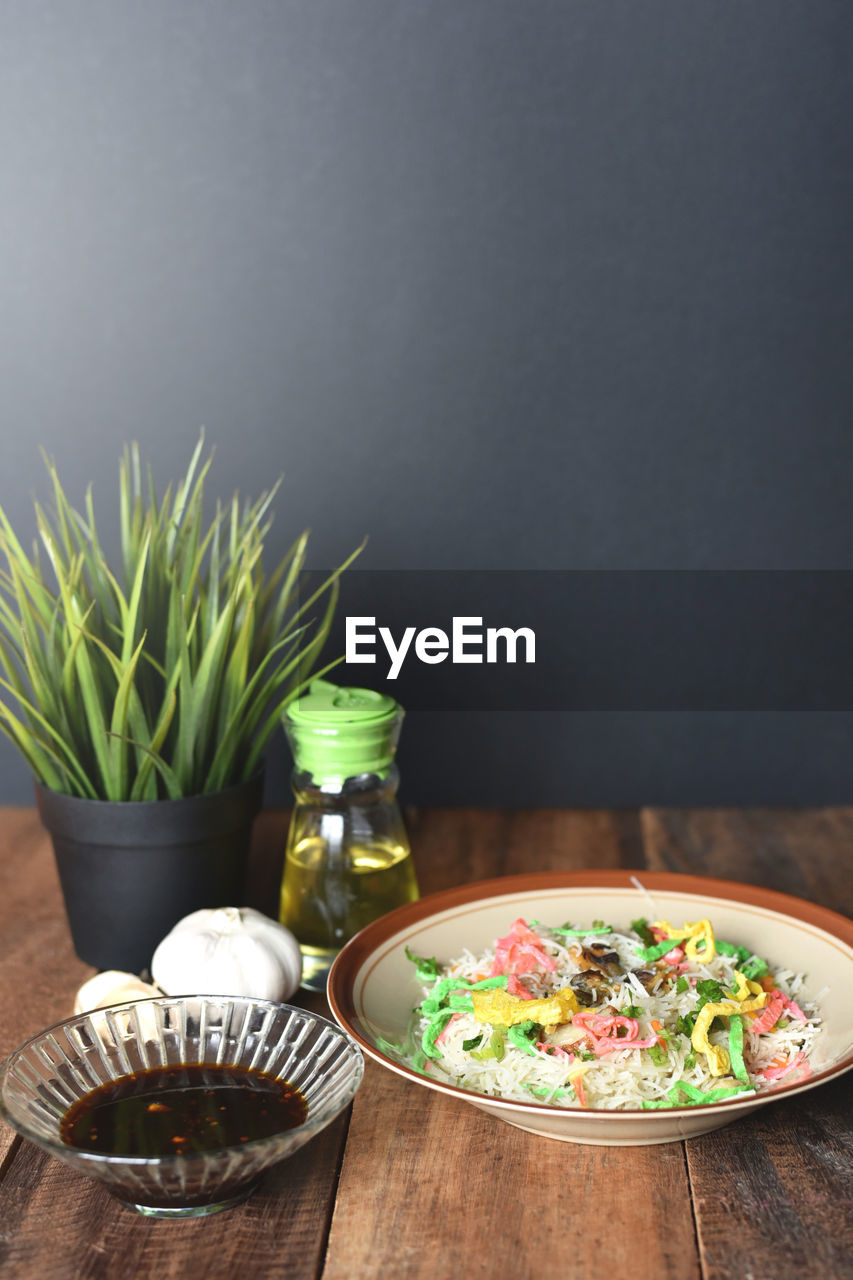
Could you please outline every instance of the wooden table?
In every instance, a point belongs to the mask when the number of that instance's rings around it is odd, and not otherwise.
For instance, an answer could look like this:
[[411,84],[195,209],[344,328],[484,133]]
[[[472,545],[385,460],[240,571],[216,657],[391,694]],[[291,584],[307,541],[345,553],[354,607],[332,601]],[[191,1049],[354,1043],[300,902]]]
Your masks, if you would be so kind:
[[[685,1144],[619,1149],[569,1145],[523,1133],[449,1097],[411,1085],[370,1061],[352,1111],[267,1176],[260,1190],[244,1205],[210,1219],[176,1222],[143,1219],[123,1208],[97,1183],[77,1175],[0,1125],[0,1274],[19,1280],[97,1277],[320,1277],[326,1279],[483,1276],[520,1280],[526,1277],[728,1277],[758,1280],[853,1276],[853,1115],[850,1076],[794,1100],[765,1107],[754,1117]],[[773,886],[853,915],[853,809],[816,810],[432,811],[407,814],[422,890],[532,869],[645,868],[695,872]],[[0,809],[0,1057],[47,1024],[69,1014],[76,986],[93,973],[72,952],[48,839],[31,809]],[[251,900],[274,914],[286,814],[264,813],[256,825]]]

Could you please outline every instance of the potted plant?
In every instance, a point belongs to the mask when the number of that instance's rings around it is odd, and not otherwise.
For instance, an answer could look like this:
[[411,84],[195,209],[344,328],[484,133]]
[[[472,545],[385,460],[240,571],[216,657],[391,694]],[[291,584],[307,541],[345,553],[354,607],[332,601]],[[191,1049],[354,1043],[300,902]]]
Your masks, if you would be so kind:
[[337,579],[356,553],[302,601],[297,590],[309,535],[302,533],[270,573],[261,562],[276,486],[252,504],[218,503],[209,524],[203,514],[204,484],[212,459],[202,460],[202,435],[182,480],[158,499],[149,469],[144,483],[137,446],[125,448],[120,467],[120,564],[111,567],[99,541],[91,489],[80,513],[68,501],[53,463],[45,458],[52,485],[52,512],[35,503],[38,539],[28,556],[0,507],[0,548],[7,562],[0,579],[0,725],[26,758],[35,776],[38,811],[51,834],[75,949],[80,957],[99,968],[144,969],[158,941],[190,910],[239,902],[252,821],[262,805],[264,751],[287,704],[313,675],[337,601]]

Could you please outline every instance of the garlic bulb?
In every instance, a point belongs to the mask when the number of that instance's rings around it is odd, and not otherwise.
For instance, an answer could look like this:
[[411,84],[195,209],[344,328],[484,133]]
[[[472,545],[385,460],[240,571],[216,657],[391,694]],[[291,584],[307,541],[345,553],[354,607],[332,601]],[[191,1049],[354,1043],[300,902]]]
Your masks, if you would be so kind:
[[203,909],[192,913],[180,921],[157,947],[151,965],[152,976],[163,991],[170,995],[197,994],[241,995],[276,1001],[287,1000],[297,989],[301,980],[302,960],[299,944],[291,932],[273,920],[250,908],[225,907],[213,910]]
[[154,997],[161,994],[157,987],[144,982],[134,974],[112,970],[99,973],[82,985],[75,996],[74,1013],[78,1014],[120,1003]]

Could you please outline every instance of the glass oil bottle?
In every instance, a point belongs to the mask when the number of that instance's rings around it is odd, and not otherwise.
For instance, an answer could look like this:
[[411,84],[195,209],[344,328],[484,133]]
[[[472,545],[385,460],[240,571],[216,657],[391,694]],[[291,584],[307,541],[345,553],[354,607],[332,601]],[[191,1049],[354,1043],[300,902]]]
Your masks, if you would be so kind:
[[279,918],[299,940],[303,958],[302,987],[323,992],[332,961],[345,942],[367,924],[394,908],[417,899],[418,887],[408,839],[396,798],[399,776],[394,760],[404,711],[392,698],[367,689],[338,687],[327,681],[316,679],[285,713],[285,725],[295,761],[292,780],[295,802],[286,845]]

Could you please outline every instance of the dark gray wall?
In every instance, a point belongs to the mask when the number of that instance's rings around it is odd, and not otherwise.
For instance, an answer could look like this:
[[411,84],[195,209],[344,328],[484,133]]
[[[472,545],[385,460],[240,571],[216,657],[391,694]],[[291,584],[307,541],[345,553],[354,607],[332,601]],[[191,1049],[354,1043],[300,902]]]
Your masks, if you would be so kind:
[[[665,0],[243,0],[3,0],[0,6],[0,378],[3,399],[1,501],[18,526],[32,530],[30,491],[45,491],[38,444],[54,454],[75,497],[93,480],[100,508],[114,512],[116,461],[123,440],[138,438],[162,479],[181,471],[202,423],[218,452],[213,482],[253,494],[284,470],[273,549],[310,523],[316,563],[338,561],[365,531],[372,535],[365,568],[851,568],[853,167],[853,8],[824,0]],[[851,715],[683,713],[410,715],[401,762],[410,800],[518,804],[850,800]],[[0,746],[0,801],[29,803],[27,773],[5,741]],[[269,799],[284,797],[285,755],[278,753]]]

